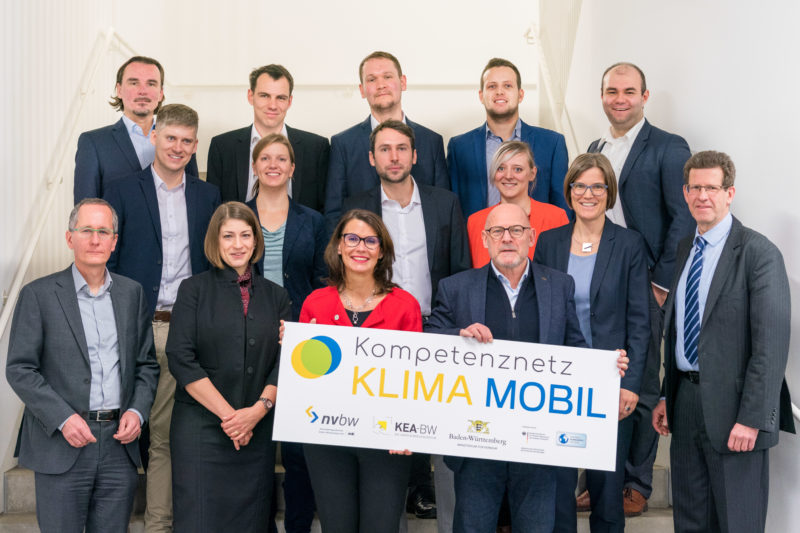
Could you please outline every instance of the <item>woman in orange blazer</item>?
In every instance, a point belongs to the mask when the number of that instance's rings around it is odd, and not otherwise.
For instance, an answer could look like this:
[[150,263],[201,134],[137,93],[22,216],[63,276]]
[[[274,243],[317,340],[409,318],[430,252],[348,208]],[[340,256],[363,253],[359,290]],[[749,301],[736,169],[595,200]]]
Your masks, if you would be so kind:
[[[532,152],[527,143],[518,141],[507,141],[500,146],[491,162],[489,175],[494,177],[494,182],[501,195],[501,203],[513,203],[518,205],[528,214],[535,240],[543,231],[564,225],[569,221],[563,208],[534,200],[528,194],[535,186],[536,168]],[[488,215],[494,205],[470,215],[467,223],[468,235],[473,267],[478,268],[489,263],[489,253],[483,243],[482,234]],[[536,241],[529,249],[529,259],[533,258]]]
[[[367,210],[351,210],[340,219],[325,252],[325,260],[329,269],[329,286],[312,292],[303,303],[299,322],[422,332],[421,308],[413,296],[392,283],[394,252],[392,240],[380,217]],[[339,446],[304,444],[305,455],[317,503],[318,513],[324,533],[396,533],[405,504],[405,496],[411,465],[409,453]]]

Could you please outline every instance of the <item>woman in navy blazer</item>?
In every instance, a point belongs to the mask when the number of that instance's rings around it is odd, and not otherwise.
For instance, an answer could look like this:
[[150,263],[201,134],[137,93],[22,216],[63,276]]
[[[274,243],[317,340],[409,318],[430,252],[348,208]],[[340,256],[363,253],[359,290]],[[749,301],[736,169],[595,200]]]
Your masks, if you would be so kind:
[[[323,255],[328,239],[323,216],[316,211],[295,202],[289,197],[288,189],[295,167],[294,151],[288,139],[280,134],[268,134],[253,147],[252,166],[257,180],[254,186],[254,197],[246,204],[257,214],[265,244],[264,257],[254,265],[256,272],[286,289],[290,298],[292,321],[298,321],[303,302],[313,290],[324,286],[323,278],[328,277]],[[284,493],[286,508],[286,525],[289,531],[309,531],[314,517],[314,496],[301,444],[283,442],[281,446],[282,463],[285,468]]]
[[[628,371],[621,381],[616,472],[587,470],[587,482],[591,504],[590,526],[592,531],[624,531],[623,490],[625,460],[628,454],[633,427],[629,417],[637,404],[650,333],[648,306],[649,286],[644,241],[638,233],[615,224],[606,218],[605,212],[614,206],[617,194],[617,183],[610,161],[601,154],[583,154],[576,159],[566,174],[564,186],[567,204],[575,213],[575,222],[542,233],[539,238],[533,261],[570,274],[576,282],[575,298],[579,321],[587,342],[592,348],[612,350],[624,346],[630,359]],[[556,532],[576,532],[577,526],[574,491],[577,480],[577,469],[561,468],[558,476],[556,504]]]

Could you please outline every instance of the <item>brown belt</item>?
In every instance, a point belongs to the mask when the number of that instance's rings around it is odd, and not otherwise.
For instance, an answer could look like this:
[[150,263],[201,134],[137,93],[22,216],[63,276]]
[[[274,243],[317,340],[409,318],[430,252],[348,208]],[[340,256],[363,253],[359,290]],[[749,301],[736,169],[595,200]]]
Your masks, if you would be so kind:
[[155,311],[153,319],[156,322],[162,322],[169,323],[171,318],[171,311]]

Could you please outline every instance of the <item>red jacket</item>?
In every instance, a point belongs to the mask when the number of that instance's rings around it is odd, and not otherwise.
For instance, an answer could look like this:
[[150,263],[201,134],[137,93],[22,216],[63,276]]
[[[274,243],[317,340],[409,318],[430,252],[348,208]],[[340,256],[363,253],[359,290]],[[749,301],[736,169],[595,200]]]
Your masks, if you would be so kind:
[[[410,293],[399,288],[393,288],[379,303],[366,319],[361,327],[381,329],[422,332],[422,321],[419,303]],[[313,291],[305,300],[298,321],[305,324],[315,318],[317,324],[352,326],[349,315],[342,304],[336,287],[330,286]]]

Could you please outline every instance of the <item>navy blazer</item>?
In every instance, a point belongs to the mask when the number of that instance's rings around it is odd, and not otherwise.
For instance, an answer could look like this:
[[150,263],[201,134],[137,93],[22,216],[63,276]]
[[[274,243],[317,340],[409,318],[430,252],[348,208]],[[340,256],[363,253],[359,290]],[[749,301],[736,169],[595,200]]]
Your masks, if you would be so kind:
[[[638,394],[642,381],[650,336],[649,299],[650,291],[643,238],[638,233],[621,227],[606,219],[598,249],[590,286],[590,322],[593,348],[611,350],[625,348],[630,359],[629,367],[621,381],[621,387]],[[534,257],[535,262],[567,273],[574,222],[542,233],[539,237]]]
[[[487,192],[488,182],[486,154],[486,138],[487,126],[485,122],[482,126],[463,134],[451,138],[448,144],[447,159],[452,190],[458,195],[466,218],[478,211],[487,207]],[[571,211],[566,204],[563,187],[563,183],[568,166],[568,157],[564,136],[554,131],[529,125],[522,121],[521,126],[521,137],[532,149],[537,169],[536,183],[531,195],[534,200],[562,207],[569,215]]]
[[[208,153],[207,182],[219,186],[223,202],[232,201],[245,202],[251,165],[250,144],[252,125],[212,137]],[[330,146],[327,138],[308,132],[287,126],[287,134],[295,156],[295,167],[292,183],[292,198],[297,202],[321,213],[324,204],[330,151]]]
[[[588,348],[579,326],[574,301],[574,282],[570,276],[547,267],[530,262],[529,278],[534,282],[539,314],[540,343],[546,344]],[[474,323],[485,324],[486,295],[491,266],[488,264],[483,267],[462,272],[441,280],[436,305],[428,322],[424,327],[425,332],[458,335],[460,330]],[[464,458],[446,456],[445,460],[448,466],[455,472],[459,470]]]
[[[465,223],[457,197],[452,192],[439,188],[418,184],[426,236],[427,254],[432,286],[431,307],[435,305],[439,280],[470,268],[471,264],[469,246]],[[380,185],[369,190],[347,199],[344,204],[343,213],[355,208],[366,209],[382,216]]]
[[[330,229],[334,228],[342,213],[343,202],[348,197],[372,188],[380,183],[376,170],[369,162],[370,143],[369,138],[372,131],[370,115],[365,121],[333,136],[331,140],[331,151],[325,205],[325,217]],[[406,118],[407,125],[414,131],[417,156],[417,163],[413,165],[411,173],[418,183],[450,189],[442,136],[435,132]]]
[[[74,184],[74,204],[85,198],[102,198],[105,194],[105,188],[111,181],[133,174],[142,170],[139,160],[122,118],[112,125],[82,133],[79,137],[75,159]],[[196,158],[194,154],[186,168],[187,174],[198,176]]]
[[[298,322],[303,303],[307,296],[314,290],[328,285],[324,280],[328,275],[328,270],[323,256],[328,242],[328,235],[323,216],[319,213],[290,199],[288,215],[287,215],[282,252],[283,286],[289,294],[291,309],[291,320]],[[254,265],[256,273],[263,276],[263,257]],[[246,203],[258,217],[256,198]]]
[[[144,288],[150,314],[155,311],[162,274],[162,237],[158,201],[151,166],[144,169],[126,179],[114,181],[107,188],[104,197],[115,209],[119,218],[119,232],[117,244],[107,264],[110,271],[129,277],[139,282]],[[204,252],[204,241],[210,218],[221,202],[218,188],[191,175],[187,171],[185,191],[189,234],[190,255],[192,275],[208,270],[209,265]]]
[[[668,288],[672,280],[678,241],[694,231],[695,225],[683,196],[683,167],[691,155],[687,142],[681,137],[652,126],[646,119],[644,125],[635,139],[618,179],[618,200],[622,202],[626,226],[639,232],[645,241],[652,281],[663,288]],[[598,139],[589,146],[588,152],[601,152]]]

